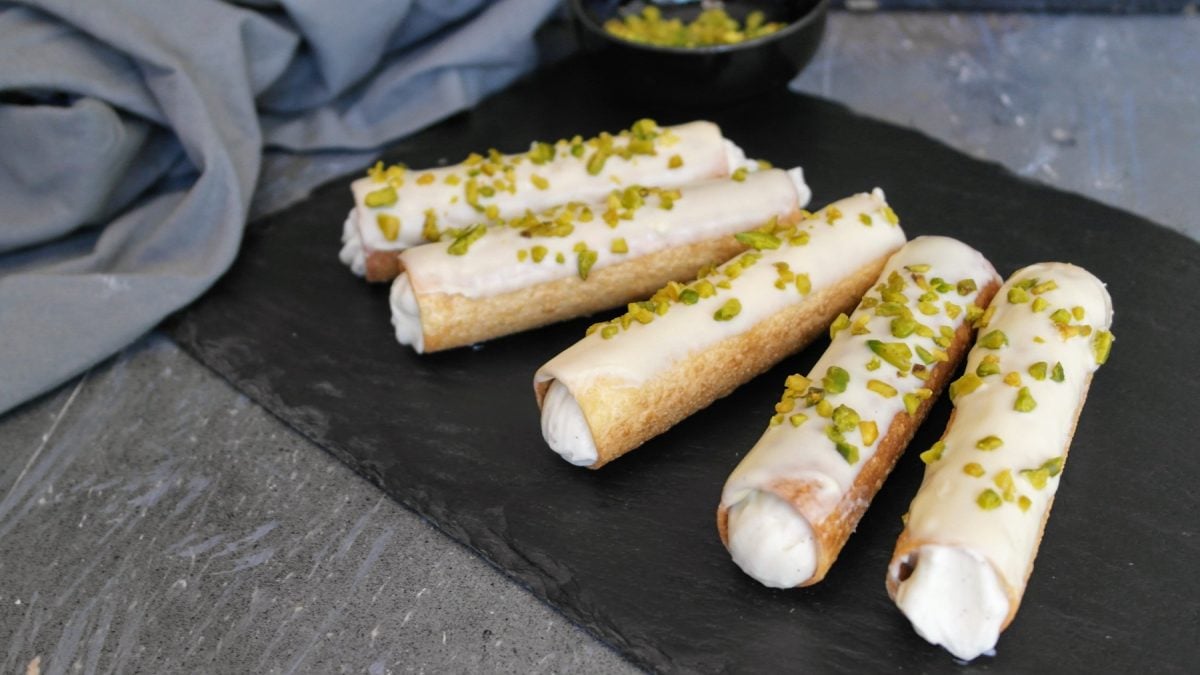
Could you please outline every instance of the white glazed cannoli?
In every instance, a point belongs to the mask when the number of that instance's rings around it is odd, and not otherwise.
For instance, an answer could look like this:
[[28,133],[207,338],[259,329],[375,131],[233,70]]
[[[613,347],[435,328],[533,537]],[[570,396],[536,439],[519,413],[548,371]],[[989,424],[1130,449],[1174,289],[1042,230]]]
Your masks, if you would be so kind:
[[871,284],[887,257],[904,243],[904,235],[880,190],[838,201],[801,222],[773,232],[747,232],[740,238],[755,248],[704,274],[692,284],[670,284],[645,302],[631,304],[625,316],[589,328],[589,335],[545,364],[535,375],[534,387],[542,414],[543,434],[552,449],[574,464],[596,468],[631,450],[724,395],[814,339],[839,312],[849,309]]
[[956,407],[942,439],[920,457],[928,464],[922,485],[911,505],[888,570],[887,585],[889,593],[920,635],[966,661],[990,651],[1017,612],[1051,507],[1076,424],[1094,371],[1107,359],[1111,343],[1112,302],[1102,282],[1082,268],[1062,263],[1041,263],[1019,270],[1004,285],[981,322],[978,341],[968,356],[965,375],[949,387]]
[[355,204],[344,223],[340,258],[357,274],[371,281],[389,281],[400,272],[395,253],[409,247],[441,239],[449,232],[497,219],[506,219],[573,201],[595,203],[604,199],[614,187],[633,185],[675,187],[702,180],[743,174],[758,167],[711,122],[700,121],[664,128],[649,120],[641,120],[615,136],[605,133],[586,141],[578,137],[553,143],[534,142],[527,153],[505,155],[493,150],[486,157],[474,154],[458,165],[422,170],[376,164],[365,177],[351,183]]
[[410,248],[399,256],[404,270],[394,283],[391,304],[398,340],[423,353],[461,346],[609,308],[646,296],[667,282],[689,279],[705,264],[728,259],[746,247],[732,236],[772,220],[785,223],[798,221],[810,194],[800,169],[755,171],[739,180],[719,179],[672,189],[630,187],[612,191],[607,204],[591,207],[578,203],[552,208],[534,216],[523,216],[479,236],[476,229],[453,240]]
[[821,581],[969,345],[973,318],[978,319],[1000,282],[991,264],[978,252],[955,239],[925,236],[912,240],[890,258],[877,283],[850,317],[842,316],[832,325],[833,341],[807,377],[793,375],[764,435],[735,469],[725,484],[717,516],[718,530],[734,561],[748,574],[767,586],[784,588],[810,585]]

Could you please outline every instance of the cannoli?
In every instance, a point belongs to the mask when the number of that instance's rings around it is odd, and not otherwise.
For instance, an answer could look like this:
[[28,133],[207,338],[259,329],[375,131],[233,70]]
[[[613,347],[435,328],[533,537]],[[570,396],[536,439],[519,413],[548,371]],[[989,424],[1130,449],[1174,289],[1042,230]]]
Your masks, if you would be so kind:
[[690,284],[669,284],[646,301],[630,304],[625,315],[590,327],[587,336],[542,366],[535,375],[534,388],[541,411],[543,434],[549,446],[572,464],[597,468],[649,440],[810,342],[837,314],[853,306],[875,277],[889,255],[904,244],[904,235],[880,190],[843,199],[795,224],[742,233],[738,238],[754,248],[717,267],[705,270]]
[[990,651],[1017,612],[1034,561],[1093,372],[1106,361],[1111,345],[1112,302],[1102,282],[1080,267],[1059,263],[1043,263],[1021,269],[1010,278],[980,321],[979,337],[968,357],[965,374],[949,386],[955,409],[943,437],[920,457],[927,465],[921,486],[910,507],[887,573],[887,590],[919,635],[966,661]]
[[923,236],[908,243],[891,257],[874,286],[851,316],[840,315],[831,327],[832,342],[808,376],[792,375],[763,436],[730,475],[724,487],[717,515],[718,531],[737,566],[766,586],[781,588],[812,585],[822,580],[970,344],[973,318],[977,320],[1001,281],[990,263],[979,252],[952,238]]
[[404,270],[392,285],[391,306],[398,340],[423,353],[461,346],[617,306],[648,295],[669,281],[689,280],[704,264],[728,259],[746,247],[733,236],[774,219],[777,225],[797,222],[810,194],[799,168],[788,172],[773,169],[751,173],[739,180],[721,179],[669,189],[634,186],[612,191],[606,203],[592,207],[577,202],[519,217],[495,229],[472,229],[453,240],[414,247],[399,255]]
[[614,187],[636,185],[671,188],[706,179],[742,175],[758,167],[711,122],[700,121],[663,128],[651,120],[641,120],[615,136],[605,133],[590,139],[575,138],[552,143],[534,142],[528,152],[506,156],[492,149],[486,157],[475,153],[458,165],[422,170],[408,170],[400,165],[385,167],[380,162],[370,169],[367,176],[351,183],[355,204],[344,224],[340,260],[369,281],[390,281],[400,272],[395,253],[409,247],[458,235],[466,228],[574,201],[589,203],[602,202]]

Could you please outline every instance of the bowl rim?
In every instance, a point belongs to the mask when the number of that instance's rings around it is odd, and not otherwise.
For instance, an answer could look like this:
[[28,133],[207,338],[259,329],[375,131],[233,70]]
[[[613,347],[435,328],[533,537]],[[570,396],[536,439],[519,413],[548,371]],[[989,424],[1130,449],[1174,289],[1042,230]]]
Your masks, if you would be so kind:
[[732,44],[691,47],[671,47],[631,41],[611,34],[595,21],[583,5],[583,0],[569,0],[573,15],[590,32],[612,43],[636,48],[651,52],[670,54],[694,54],[701,55],[726,53],[763,45],[786,37],[805,28],[826,13],[831,0],[816,0],[811,9],[806,13],[780,30],[754,39]]

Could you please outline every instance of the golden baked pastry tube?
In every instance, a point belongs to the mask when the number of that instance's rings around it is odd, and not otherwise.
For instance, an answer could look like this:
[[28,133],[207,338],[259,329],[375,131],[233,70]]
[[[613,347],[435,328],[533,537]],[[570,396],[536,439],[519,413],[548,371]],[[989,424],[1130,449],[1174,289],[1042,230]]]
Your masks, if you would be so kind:
[[671,284],[644,302],[630,304],[626,315],[592,327],[586,337],[540,367],[533,384],[541,412],[543,434],[550,448],[572,463],[597,468],[644,443],[809,343],[837,314],[852,307],[874,279],[887,257],[904,243],[904,234],[880,190],[840,200],[796,224],[773,233],[753,232],[742,238],[755,247],[688,284]]
[[965,374],[949,387],[956,408],[941,440],[921,456],[927,465],[924,480],[911,505],[888,570],[887,590],[919,635],[966,661],[991,651],[1017,612],[1061,477],[1066,456],[1094,371],[1107,359],[1111,343],[1112,302],[1102,282],[1081,267],[1061,263],[1041,263],[1019,270],[1004,284],[980,324],[979,336],[967,359]]
[[740,148],[724,138],[718,126],[706,120],[662,128],[651,120],[641,120],[615,135],[605,133],[592,139],[573,138],[550,143],[534,142],[529,152],[505,155],[490,150],[486,156],[474,154],[461,163],[451,166],[417,170],[378,164],[351,185],[355,203],[343,226],[341,260],[367,281],[389,281],[399,273],[396,253],[408,247],[441,239],[457,230],[574,201],[593,203],[602,201],[614,187],[634,185],[675,187],[706,179],[739,175],[758,168],[758,162],[748,161]]
[[748,174],[740,180],[719,179],[672,189],[632,187],[612,191],[607,203],[594,207],[573,203],[521,218],[501,228],[490,229],[473,241],[474,231],[455,240],[414,247],[399,255],[405,270],[393,283],[391,306],[398,341],[424,353],[462,346],[613,307],[648,295],[669,281],[691,279],[704,264],[722,261],[746,248],[733,235],[771,222],[796,222],[811,195],[799,169],[787,171],[773,169]]
[[889,258],[877,281],[850,316],[841,315],[831,328],[832,342],[807,376],[791,375],[766,431],[726,480],[717,514],[718,530],[736,565],[766,586],[783,588],[812,585],[823,579],[912,436],[969,347],[972,330],[971,318],[978,318],[1001,281],[990,263],[973,248],[948,237],[922,236],[911,241]]

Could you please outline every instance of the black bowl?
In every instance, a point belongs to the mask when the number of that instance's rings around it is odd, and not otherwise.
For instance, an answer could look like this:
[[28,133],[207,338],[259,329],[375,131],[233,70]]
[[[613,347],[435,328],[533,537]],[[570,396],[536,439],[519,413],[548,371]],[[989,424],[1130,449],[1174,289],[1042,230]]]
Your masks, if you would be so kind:
[[[726,0],[724,9],[736,19],[743,20],[753,10],[761,10],[769,21],[786,22],[787,26],[774,33],[738,44],[691,48],[664,47],[631,42],[608,33],[602,25],[625,7],[638,8],[649,4],[641,0],[570,0],[580,41],[586,49],[600,53],[598,61],[613,94],[654,101],[706,105],[736,102],[774,88],[785,86],[809,61],[817,49],[824,29],[828,0]],[[699,3],[660,6],[664,18],[678,18],[690,22],[701,10]]]

